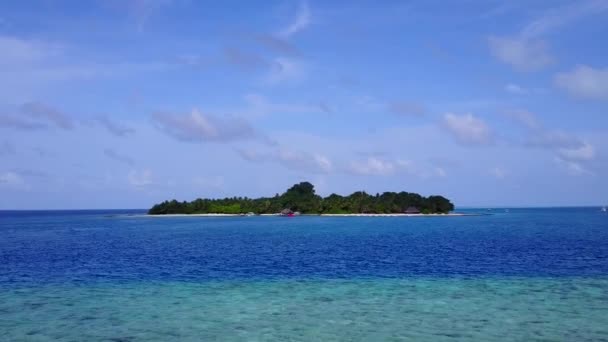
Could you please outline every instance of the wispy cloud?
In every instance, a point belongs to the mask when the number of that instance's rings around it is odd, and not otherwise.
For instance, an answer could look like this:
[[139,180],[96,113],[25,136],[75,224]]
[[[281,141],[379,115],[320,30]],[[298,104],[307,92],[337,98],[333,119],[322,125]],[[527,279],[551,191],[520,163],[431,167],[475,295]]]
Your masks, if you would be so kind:
[[29,102],[22,105],[13,114],[7,113],[0,114],[0,127],[8,127],[20,130],[34,130],[47,128],[53,126],[66,130],[70,130],[74,128],[74,122],[71,117],[59,110],[49,105],[39,102]]
[[573,161],[587,161],[595,159],[595,148],[587,142],[581,142],[581,145],[577,147],[566,148],[562,148],[558,150],[559,156],[563,159]]
[[554,160],[557,165],[566,170],[567,173],[573,176],[592,175],[594,174],[579,162],[567,160],[556,156]]
[[310,114],[324,112],[331,109],[326,105],[323,107],[311,104],[293,103],[273,101],[266,96],[254,93],[249,93],[244,96],[244,99],[247,104],[247,107],[233,112],[241,114],[248,117],[262,117],[277,113],[284,115],[291,114]]
[[303,171],[315,173],[327,173],[333,170],[333,166],[331,160],[325,156],[319,153],[311,153],[289,149],[287,148],[278,147],[268,151],[264,151],[252,149],[238,149],[237,152],[242,158],[251,162],[271,162],[278,163],[289,169],[299,171]]
[[436,176],[441,177],[445,177],[447,176],[447,172],[444,168],[440,167],[436,167],[434,168],[435,174]]
[[115,122],[108,117],[102,116],[94,120],[98,123],[105,128],[112,134],[119,137],[123,137],[134,133],[135,129],[132,128],[117,122]]
[[307,2],[302,0],[299,4],[294,20],[286,27],[279,32],[278,35],[280,37],[286,39],[299,32],[305,29],[310,24],[311,16],[310,10]]
[[0,86],[12,91],[19,95],[23,92],[27,93],[35,89],[57,83],[78,80],[87,80],[99,78],[119,78],[135,74],[165,71],[173,68],[177,65],[165,62],[122,62],[118,63],[98,62],[90,59],[80,60],[75,57],[86,53],[82,48],[72,44],[59,43],[4,35],[0,34],[0,75]]
[[152,171],[148,169],[137,171],[139,170],[131,170],[128,175],[127,179],[128,179],[129,184],[137,188],[146,187],[154,184]]
[[532,147],[552,149],[577,149],[585,144],[578,138],[564,131],[556,130],[537,129],[531,132],[525,143],[525,146]]
[[491,169],[490,170],[490,174],[495,178],[501,180],[507,177],[508,173],[508,171],[501,167],[495,167]]
[[504,111],[504,115],[514,120],[528,129],[535,129],[540,127],[538,120],[534,114],[526,110],[520,109],[513,109]]
[[502,62],[511,65],[516,71],[536,71],[554,63],[555,59],[550,53],[548,49],[548,44],[542,40],[537,40],[523,39],[519,37],[506,37],[490,36],[488,39],[490,50],[497,59]]
[[558,73],[554,78],[554,82],[557,87],[564,90],[574,96],[584,98],[599,100],[608,100],[608,68],[601,69],[597,69],[584,65],[579,65],[571,71]]
[[509,93],[522,96],[525,95],[537,95],[548,94],[548,89],[536,87],[526,87],[513,83],[509,83],[505,85],[504,90]]
[[121,154],[113,149],[109,148],[105,148],[107,149],[104,149],[104,155],[109,158],[114,160],[128,165],[131,166],[135,164],[135,162],[131,157]]
[[347,167],[347,172],[359,175],[365,175],[386,176],[394,174],[398,169],[400,165],[398,163],[386,160],[376,157],[370,157],[366,159],[361,161],[352,161]]
[[138,31],[143,32],[148,22],[152,16],[163,8],[174,3],[174,0],[124,0],[116,2],[119,8],[126,10],[129,15],[133,17]]
[[190,142],[229,142],[243,140],[258,140],[264,142],[269,142],[268,138],[257,132],[249,122],[242,118],[230,117],[218,117],[203,113],[196,108],[188,115],[184,115],[159,112],[153,114],[152,119],[155,125],[164,132],[178,140]]
[[21,105],[21,112],[25,115],[30,117],[34,120],[48,122],[60,128],[68,130],[72,129],[74,126],[73,120],[69,116],[57,109],[46,104],[39,102],[31,102]]
[[280,57],[276,57],[271,63],[269,72],[264,79],[265,83],[272,84],[272,85],[284,83],[291,83],[299,81],[305,78],[305,65],[300,61],[292,58]]
[[4,52],[0,56],[0,68],[9,67],[16,65],[39,63],[53,58],[59,55],[63,52],[64,48],[58,44],[49,43],[37,40],[23,39],[16,37],[4,35],[0,35],[0,50]]
[[437,166],[420,164],[413,161],[401,158],[392,158],[387,156],[371,155],[363,159],[352,160],[344,165],[343,170],[349,174],[364,176],[382,176],[386,177],[398,175],[406,175],[415,177],[421,179],[426,179],[431,177],[436,178],[442,178],[447,176],[447,172],[445,168]]
[[529,90],[518,85],[513,83],[506,84],[504,90],[510,93],[520,95],[524,95],[528,94]]
[[540,16],[526,25],[521,31],[521,35],[526,38],[537,37],[556,31],[561,28],[589,16],[596,15],[608,10],[608,1],[604,0],[580,0],[572,2],[560,7],[552,8],[548,10]]
[[583,0],[570,3],[566,5],[552,8],[549,9],[527,24],[516,34],[509,36],[490,36],[488,40],[489,46],[492,53],[496,58],[502,62],[511,65],[516,71],[535,71],[540,70],[554,63],[555,59],[550,53],[547,41],[543,37],[563,27],[589,16],[595,15],[608,10],[608,1],[604,0]]
[[494,139],[492,135],[492,132],[486,123],[482,120],[469,113],[463,115],[459,115],[452,113],[447,113],[442,117],[441,126],[459,143],[465,145],[487,145],[492,143]]
[[22,176],[15,172],[11,171],[7,171],[5,172],[0,172],[0,187],[2,187],[17,190],[29,190],[30,186],[25,180]]
[[527,130],[526,137],[523,144],[524,147],[529,148],[544,149],[550,151],[554,156],[555,162],[561,167],[566,169],[568,173],[573,175],[592,174],[587,168],[585,164],[594,160],[596,156],[596,148],[588,142],[568,132],[544,127],[534,114],[526,110],[508,111],[507,115],[511,117],[524,126]]
[[0,114],[0,127],[5,127],[12,128],[20,130],[33,130],[42,129],[47,127],[47,125],[42,123],[30,121],[14,115]]

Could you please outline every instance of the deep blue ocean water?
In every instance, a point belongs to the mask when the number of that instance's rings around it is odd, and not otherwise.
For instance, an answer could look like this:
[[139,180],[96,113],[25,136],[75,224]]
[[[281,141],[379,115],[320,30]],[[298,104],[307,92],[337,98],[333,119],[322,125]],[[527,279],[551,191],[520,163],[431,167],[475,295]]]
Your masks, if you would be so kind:
[[171,340],[525,340],[608,340],[608,215],[597,208],[554,208],[550,209],[464,210],[485,215],[456,217],[194,217],[145,217],[142,211],[0,211],[0,340],[128,341]]

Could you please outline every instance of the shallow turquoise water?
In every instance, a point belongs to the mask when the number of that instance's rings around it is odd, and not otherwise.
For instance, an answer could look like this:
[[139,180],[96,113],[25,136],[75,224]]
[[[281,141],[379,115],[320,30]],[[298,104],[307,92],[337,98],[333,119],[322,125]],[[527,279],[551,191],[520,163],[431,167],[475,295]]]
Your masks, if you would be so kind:
[[595,208],[562,208],[558,209],[517,209],[492,215],[459,217],[387,218],[258,217],[248,218],[148,218],[125,212],[0,212],[0,341],[401,341],[608,341],[608,216]]
[[404,340],[429,341],[456,340],[495,341],[577,341],[606,340],[608,336],[608,279],[515,279],[411,279],[242,282],[167,283],[90,286],[56,286],[16,289],[0,294],[1,338],[8,341],[20,340],[37,341],[57,340],[68,341],[164,341],[171,340],[194,341],[216,340],[227,341],[381,341]]

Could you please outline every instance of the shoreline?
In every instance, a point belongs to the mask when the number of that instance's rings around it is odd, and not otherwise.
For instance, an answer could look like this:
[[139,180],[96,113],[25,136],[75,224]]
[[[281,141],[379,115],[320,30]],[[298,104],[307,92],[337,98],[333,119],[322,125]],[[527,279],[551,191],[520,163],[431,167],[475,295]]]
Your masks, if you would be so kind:
[[394,213],[388,214],[321,214],[317,216],[338,217],[418,217],[439,216],[441,217],[446,216],[471,216],[471,214],[457,213],[450,213],[444,214],[440,213],[426,214],[416,214]]
[[[293,217],[302,216],[337,217],[449,217],[472,216],[476,216],[480,214],[457,213],[439,214],[441,213],[431,214],[409,214],[401,213],[379,214],[372,214],[357,213],[353,214],[300,214]],[[207,214],[144,214],[141,216],[152,217],[243,217],[266,216],[275,216],[280,217],[280,214],[262,214],[250,216],[238,214],[205,213]]]

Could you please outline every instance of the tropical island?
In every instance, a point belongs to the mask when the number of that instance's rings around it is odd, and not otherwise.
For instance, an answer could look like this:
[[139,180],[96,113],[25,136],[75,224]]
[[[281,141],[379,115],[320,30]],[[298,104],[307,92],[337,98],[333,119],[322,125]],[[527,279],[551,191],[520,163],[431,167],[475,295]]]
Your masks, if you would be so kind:
[[160,203],[155,205],[148,211],[149,215],[198,214],[212,214],[235,215],[247,214],[251,215],[272,214],[292,215],[294,213],[324,215],[374,214],[404,214],[408,215],[427,214],[446,214],[454,210],[454,205],[446,198],[442,196],[431,196],[425,197],[416,193],[400,192],[385,192],[381,194],[371,195],[363,191],[358,191],[346,196],[335,194],[324,197],[317,195],[313,185],[308,182],[302,182],[294,185],[282,194],[277,194],[273,197],[265,197],[253,199],[245,197],[236,197],[220,199],[197,199],[190,202],[173,200]]

